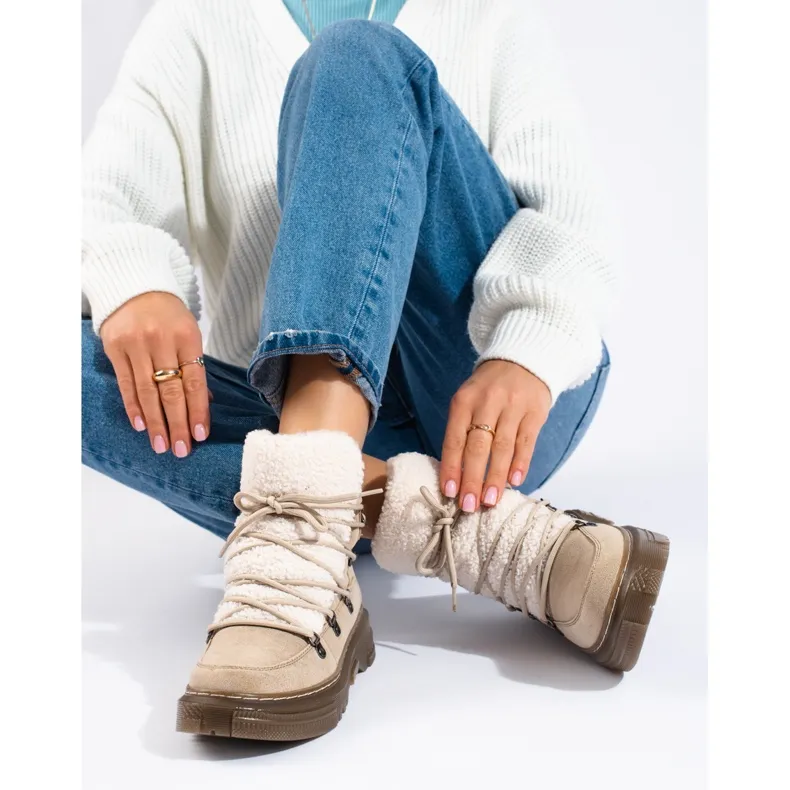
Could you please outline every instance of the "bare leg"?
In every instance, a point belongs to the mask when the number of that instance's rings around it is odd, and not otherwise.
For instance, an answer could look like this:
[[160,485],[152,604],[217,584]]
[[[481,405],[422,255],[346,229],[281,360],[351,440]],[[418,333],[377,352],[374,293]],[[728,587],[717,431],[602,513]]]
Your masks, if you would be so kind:
[[[387,465],[385,461],[368,455],[363,455],[364,465],[364,489],[385,489],[387,477]],[[365,507],[366,527],[361,537],[372,539],[380,514],[384,498],[383,493],[367,497],[363,500]]]
[[[327,355],[295,355],[291,358],[287,386],[280,421],[279,432],[285,434],[324,429],[344,431],[353,437],[361,448],[367,432],[370,411],[368,402],[357,386],[338,371]],[[365,456],[364,489],[383,488],[386,481],[386,462],[369,456]],[[365,514],[367,523],[364,537],[372,537],[383,501],[383,494],[365,498]]]

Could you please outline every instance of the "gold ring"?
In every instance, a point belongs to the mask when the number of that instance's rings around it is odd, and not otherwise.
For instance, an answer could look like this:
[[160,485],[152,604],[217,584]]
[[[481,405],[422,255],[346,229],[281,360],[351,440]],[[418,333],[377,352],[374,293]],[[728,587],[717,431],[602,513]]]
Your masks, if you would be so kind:
[[202,356],[200,356],[192,360],[186,361],[188,362],[179,363],[179,368],[182,368],[187,365],[192,364],[197,364],[204,368],[204,360]]
[[467,434],[473,430],[477,429],[485,431],[489,433],[494,437],[495,435],[495,430],[490,427],[489,425],[485,424],[471,424],[467,429]]
[[182,378],[182,373],[179,367],[174,369],[163,369],[155,371],[152,376],[154,382],[159,383]]

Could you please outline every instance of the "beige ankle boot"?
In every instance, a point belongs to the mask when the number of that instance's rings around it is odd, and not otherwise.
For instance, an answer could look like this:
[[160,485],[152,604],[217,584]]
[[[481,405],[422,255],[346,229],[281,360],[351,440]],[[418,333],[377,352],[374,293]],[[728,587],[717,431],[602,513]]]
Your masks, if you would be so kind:
[[258,430],[247,436],[243,455],[241,489],[235,500],[241,514],[223,549],[226,590],[209,631],[208,643],[178,704],[177,730],[184,732],[266,740],[300,740],[324,734],[337,725],[346,706],[349,688],[358,672],[364,671],[375,659],[372,633],[353,568],[353,548],[363,524],[361,495],[363,467],[360,450],[347,434],[325,431],[282,436]]
[[426,456],[409,452],[389,460],[385,499],[371,551],[381,567],[396,573],[436,576],[452,584],[454,609],[456,585],[501,602],[547,624],[608,668],[625,671],[633,668],[639,656],[667,562],[670,543],[666,537],[635,527],[618,526],[584,511],[562,511],[508,488],[497,506],[466,515],[439,492],[439,463]]

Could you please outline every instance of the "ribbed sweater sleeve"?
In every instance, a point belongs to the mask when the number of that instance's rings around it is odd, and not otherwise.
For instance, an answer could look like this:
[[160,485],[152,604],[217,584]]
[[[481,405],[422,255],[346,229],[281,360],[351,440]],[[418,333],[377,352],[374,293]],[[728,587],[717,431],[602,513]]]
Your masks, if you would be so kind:
[[581,384],[595,371],[601,356],[601,327],[610,305],[614,280],[612,266],[602,250],[598,202],[578,118],[558,71],[546,31],[532,2],[523,2],[502,22],[495,43],[491,103],[490,152],[516,194],[521,207],[498,236],[479,270],[474,285],[474,302],[469,321],[469,333],[481,361],[500,358],[523,365],[547,384],[554,401],[565,390]]
[[[126,53],[113,90],[101,108],[83,151],[83,200],[82,287],[90,307],[96,332],[106,318],[129,299],[149,291],[170,292],[181,299],[198,316],[199,298],[195,271],[184,248],[188,245],[188,227],[180,149],[173,124],[161,102],[160,95],[179,96],[179,85],[169,85],[163,93],[161,80],[177,80],[185,66],[182,54],[189,47],[180,41],[173,3],[157,3],[144,21]],[[190,73],[190,82],[195,82],[196,74]],[[173,67],[177,52],[178,68]]]

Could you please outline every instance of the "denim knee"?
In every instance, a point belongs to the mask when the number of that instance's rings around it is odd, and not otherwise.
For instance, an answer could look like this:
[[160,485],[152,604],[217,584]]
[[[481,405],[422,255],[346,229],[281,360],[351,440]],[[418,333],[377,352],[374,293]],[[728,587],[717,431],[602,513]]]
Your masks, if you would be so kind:
[[366,86],[365,77],[373,67],[394,75],[407,75],[417,63],[429,60],[428,56],[406,35],[392,25],[360,19],[338,21],[328,25],[315,37],[306,51],[294,66],[292,74],[306,67],[310,69],[319,66],[323,73],[337,78],[338,83],[354,86],[355,91]]
[[348,19],[329,24],[316,35],[307,51],[314,56],[348,58],[360,60],[359,56],[374,53],[381,53],[384,48],[392,47],[418,50],[417,45],[404,34],[392,25],[380,22],[361,19]]

